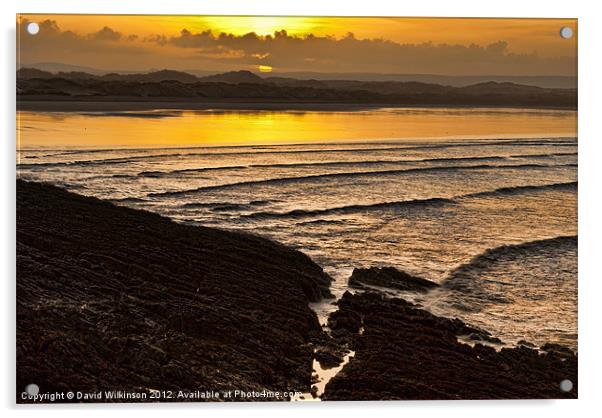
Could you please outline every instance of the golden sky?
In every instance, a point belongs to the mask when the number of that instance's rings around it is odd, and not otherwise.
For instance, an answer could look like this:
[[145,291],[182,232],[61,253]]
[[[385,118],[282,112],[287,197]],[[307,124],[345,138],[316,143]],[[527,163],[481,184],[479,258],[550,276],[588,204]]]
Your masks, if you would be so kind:
[[[576,75],[577,23],[576,19],[556,19],[380,18],[184,16],[51,15],[21,15],[18,19],[21,63],[25,65],[46,62],[56,62],[108,70],[143,70],[164,68],[215,71],[243,69],[282,72],[292,71],[323,72],[421,73],[459,75]],[[41,24],[39,35],[31,36],[24,31],[24,24],[33,21]],[[559,36],[560,27],[570,26],[576,35],[569,41]]]

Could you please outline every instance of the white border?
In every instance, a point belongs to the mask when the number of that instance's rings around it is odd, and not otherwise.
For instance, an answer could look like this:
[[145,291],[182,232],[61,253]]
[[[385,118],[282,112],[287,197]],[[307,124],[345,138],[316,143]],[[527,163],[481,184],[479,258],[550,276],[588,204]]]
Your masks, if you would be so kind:
[[[602,72],[599,50],[602,22],[594,1],[543,1],[505,0],[500,2],[427,0],[394,2],[389,0],[352,1],[348,0],[306,0],[302,1],[270,0],[171,0],[167,1],[131,0],[77,1],[69,0],[33,0],[7,1],[1,2],[3,38],[1,46],[3,98],[0,102],[4,133],[0,171],[4,188],[0,230],[2,234],[3,298],[4,335],[0,344],[2,365],[0,392],[3,408],[8,415],[80,416],[84,413],[91,417],[105,417],[108,412],[117,417],[127,416],[134,412],[143,413],[148,417],[163,416],[169,412],[181,415],[235,416],[241,414],[262,417],[268,414],[298,416],[329,416],[340,413],[354,417],[365,415],[373,410],[380,415],[392,415],[464,417],[474,413],[488,417],[507,417],[521,412],[556,417],[578,416],[595,409],[601,373],[599,357],[602,345],[600,335],[600,268],[597,263],[602,231],[600,219],[601,204],[599,179],[602,153],[600,129],[595,122],[599,119],[601,94],[600,83]],[[22,407],[14,406],[14,341],[15,213],[14,183],[15,150],[15,16],[17,12],[25,13],[186,14],[216,14],[370,16],[508,17],[538,17],[579,18],[579,316],[579,401],[548,401],[376,402],[284,405],[248,404],[241,405],[193,404],[133,406],[129,405]]]
[[509,0],[486,6],[477,1],[457,0],[452,2],[444,1],[423,0],[415,2],[394,2],[386,0],[355,1],[349,0],[307,0],[300,2],[269,0],[223,0],[219,1],[177,0],[162,2],[144,2],[133,0],[106,0],[102,2],[74,2],[70,0],[20,0],[18,7],[20,13],[42,13],[47,12],[60,13],[171,14],[200,15],[204,14],[257,15],[348,16],[435,16],[448,17],[452,16],[473,17],[558,17],[571,18],[576,17],[581,7],[577,1],[565,2],[552,0],[543,2],[528,2],[517,0]]

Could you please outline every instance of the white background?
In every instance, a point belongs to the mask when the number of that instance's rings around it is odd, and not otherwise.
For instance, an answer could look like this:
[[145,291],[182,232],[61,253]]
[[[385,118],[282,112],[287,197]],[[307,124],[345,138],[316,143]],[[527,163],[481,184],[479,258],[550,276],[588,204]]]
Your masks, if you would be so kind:
[[[427,416],[462,417],[478,415],[485,418],[536,415],[548,417],[562,417],[592,415],[601,408],[598,391],[602,389],[599,357],[602,353],[600,315],[600,239],[601,235],[599,169],[602,164],[600,125],[600,97],[602,18],[595,1],[557,0],[540,1],[508,0],[494,2],[458,0],[439,1],[329,0],[165,0],[107,0],[87,1],[65,0],[1,0],[2,36],[0,62],[2,93],[0,105],[3,133],[0,154],[0,172],[2,183],[2,214],[0,218],[2,282],[2,319],[0,391],[1,404],[8,416],[29,415],[106,417],[108,413],[117,418],[139,413],[149,417],[177,414],[178,418],[182,416],[252,416],[263,417],[267,414],[306,417],[344,415],[357,418],[371,413],[386,416]],[[63,406],[57,405],[32,407],[15,405],[15,126],[15,16],[17,12],[26,13],[224,14],[293,15],[330,15],[500,17],[538,17],[579,18],[579,313],[579,400],[555,401],[351,402],[323,404],[248,404],[226,405],[216,404]]]

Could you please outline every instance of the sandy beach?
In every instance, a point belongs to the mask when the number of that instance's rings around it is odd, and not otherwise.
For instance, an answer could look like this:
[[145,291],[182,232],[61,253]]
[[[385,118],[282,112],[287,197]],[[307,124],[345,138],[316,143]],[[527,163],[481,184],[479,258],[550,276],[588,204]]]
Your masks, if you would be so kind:
[[[17,102],[17,109],[21,111],[52,112],[99,112],[118,111],[122,112],[133,111],[168,110],[196,110],[271,111],[330,111],[337,112],[359,111],[383,108],[407,108],[408,104],[390,103],[334,103],[290,101],[264,101],[228,100],[216,101],[184,100],[180,98],[146,101],[122,99],[111,97],[104,100],[78,100],[50,98],[46,100],[37,97],[32,100],[20,96]],[[490,108],[525,109],[576,110],[571,106],[535,106],[489,105]],[[471,105],[446,105],[410,104],[414,108],[444,108],[471,109]]]
[[305,102],[294,102],[229,100],[215,101],[187,100],[180,98],[171,99],[167,98],[162,100],[158,98],[151,101],[120,99],[112,97],[105,100],[56,100],[56,98],[28,100],[21,98],[17,102],[17,110],[28,111],[50,112],[123,111],[168,110],[232,110],[251,111],[255,110],[278,111],[294,110],[305,111],[344,111],[363,110],[394,106],[386,103],[367,104],[363,103],[335,103]]

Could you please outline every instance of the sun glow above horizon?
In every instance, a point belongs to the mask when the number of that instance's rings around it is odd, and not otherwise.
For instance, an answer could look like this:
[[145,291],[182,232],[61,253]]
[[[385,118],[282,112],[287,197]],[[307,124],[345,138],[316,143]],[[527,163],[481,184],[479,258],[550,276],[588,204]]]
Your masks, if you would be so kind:
[[20,33],[27,34],[22,23],[37,22],[45,25],[37,37],[20,37],[19,59],[21,64],[54,63],[66,64],[106,71],[139,71],[154,68],[166,68],[179,70],[200,69],[217,72],[245,69],[269,73],[267,67],[275,65],[274,71],[285,72],[302,71],[344,73],[358,72],[375,73],[445,73],[449,75],[576,75],[577,36],[567,40],[559,37],[559,28],[567,26],[577,35],[577,21],[573,19],[505,19],[357,17],[282,16],[103,15],[60,15],[18,14]]
[[260,72],[265,73],[271,73],[273,69],[273,67],[268,65],[259,65],[258,68]]
[[217,32],[231,33],[237,35],[244,35],[252,32],[258,35],[264,36],[269,35],[273,36],[275,32],[285,30],[289,33],[294,34],[306,34],[311,32],[320,26],[320,19],[311,17],[289,17],[267,16],[211,16],[201,18],[202,22]]

